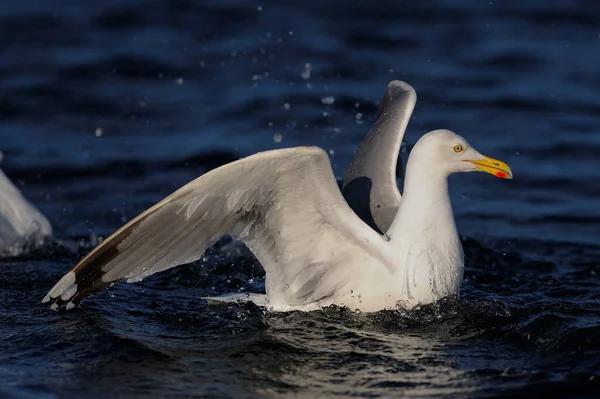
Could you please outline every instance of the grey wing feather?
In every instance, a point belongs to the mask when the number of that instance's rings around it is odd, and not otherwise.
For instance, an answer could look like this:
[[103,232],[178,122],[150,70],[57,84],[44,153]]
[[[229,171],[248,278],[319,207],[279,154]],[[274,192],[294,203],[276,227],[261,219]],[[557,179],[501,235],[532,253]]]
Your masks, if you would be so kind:
[[[208,247],[228,233],[244,241],[266,269],[266,288],[269,300],[295,304],[308,302],[330,294],[329,290],[336,285],[326,277],[358,247],[365,247],[363,234],[372,240],[380,237],[360,221],[347,205],[338,188],[326,153],[319,148],[304,147],[265,152],[248,157],[211,171],[186,185],[127,224],[103,242],[60,280],[42,302],[54,301],[54,307],[65,305],[70,309],[83,298],[119,280],[138,281],[152,274],[199,259]],[[369,247],[367,251],[377,251],[377,247]]]
[[414,90],[409,84],[399,81],[392,81],[388,85],[382,101],[382,107],[380,115],[375,124],[361,144],[353,159],[343,184],[343,193],[350,206],[364,222],[381,233],[386,232],[391,224],[397,212],[400,202],[401,196],[397,186],[396,174],[400,149],[406,128],[416,102],[416,94]]

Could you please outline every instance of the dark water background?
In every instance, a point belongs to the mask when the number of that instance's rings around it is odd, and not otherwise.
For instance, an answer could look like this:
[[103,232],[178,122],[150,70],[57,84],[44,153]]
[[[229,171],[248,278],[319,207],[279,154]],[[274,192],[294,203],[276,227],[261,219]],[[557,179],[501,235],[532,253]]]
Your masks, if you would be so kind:
[[[53,222],[57,242],[50,249],[16,259],[0,259],[0,396],[4,398],[237,397],[600,397],[600,369],[600,3],[596,1],[404,1],[281,1],[105,0],[9,0],[0,3],[0,166]],[[94,296],[72,312],[53,312],[39,302],[55,282],[102,237],[188,181],[214,167],[260,150],[301,145],[318,145],[329,151],[337,176],[342,178],[357,146],[372,125],[385,84],[396,78],[415,86],[419,99],[405,138],[411,146],[425,131],[446,127],[464,136],[481,152],[508,162],[516,178],[506,182],[478,173],[451,178],[453,204],[467,259],[463,297],[409,313],[385,312],[364,316],[339,307],[308,313],[268,314],[251,305],[209,307],[200,296],[234,291],[261,291],[262,268],[250,257],[227,245],[211,251],[204,261],[174,269],[134,285],[121,284]]]

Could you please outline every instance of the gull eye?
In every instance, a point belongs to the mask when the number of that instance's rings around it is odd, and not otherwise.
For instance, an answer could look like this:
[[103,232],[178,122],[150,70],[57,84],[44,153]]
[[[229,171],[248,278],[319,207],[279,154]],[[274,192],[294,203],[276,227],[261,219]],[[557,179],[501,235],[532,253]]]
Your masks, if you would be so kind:
[[463,151],[464,149],[465,148],[461,145],[455,145],[453,146],[453,150],[455,153],[459,153]]

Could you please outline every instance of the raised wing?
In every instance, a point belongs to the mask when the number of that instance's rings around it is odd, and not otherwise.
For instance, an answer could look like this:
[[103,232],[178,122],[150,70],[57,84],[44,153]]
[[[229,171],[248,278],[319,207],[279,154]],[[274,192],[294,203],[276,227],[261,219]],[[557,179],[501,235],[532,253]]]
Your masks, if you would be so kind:
[[405,131],[416,102],[416,93],[410,85],[401,81],[392,81],[388,85],[382,101],[382,108],[379,118],[360,146],[353,159],[343,184],[343,193],[350,206],[364,222],[381,233],[386,232],[391,224],[397,212],[401,197],[400,193],[397,187],[396,174],[400,148]]
[[99,245],[57,283],[42,302],[54,301],[54,309],[65,304],[68,310],[82,299],[119,280],[138,281],[152,274],[199,259],[206,250],[227,232],[244,241],[266,270],[266,289],[270,304],[291,306],[314,302],[335,294],[335,289],[344,283],[342,276],[348,276],[352,269],[336,274],[358,256],[381,257],[387,249],[383,238],[363,223],[347,205],[338,188],[326,152],[316,147],[301,147],[260,153],[223,166],[207,173],[177,191],[131,221]]

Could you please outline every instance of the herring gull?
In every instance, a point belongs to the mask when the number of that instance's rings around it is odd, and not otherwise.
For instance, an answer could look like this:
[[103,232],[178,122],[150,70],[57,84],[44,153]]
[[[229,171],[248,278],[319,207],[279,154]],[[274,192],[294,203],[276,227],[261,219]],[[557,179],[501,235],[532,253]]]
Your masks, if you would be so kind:
[[26,199],[19,190],[8,178],[1,169],[0,171],[0,256],[12,256],[19,255],[25,250],[30,249],[34,249],[42,245],[52,234],[52,229],[50,224],[46,217],[41,213],[30,203]]
[[[378,199],[392,198],[396,211],[388,227],[375,212],[374,217],[381,234],[360,218],[348,204],[338,187],[326,152],[316,147],[299,147],[262,152],[236,161],[210,171],[184,186],[128,223],[101,243],[60,279],[43,299],[44,303],[52,301],[52,308],[73,308],[84,298],[118,281],[135,282],[155,273],[198,260],[208,248],[226,233],[244,242],[265,269],[265,295],[251,295],[248,299],[275,311],[303,310],[308,311],[333,304],[368,312],[399,307],[408,309],[459,293],[464,267],[463,251],[456,228],[448,191],[448,175],[459,172],[483,171],[501,178],[512,178],[512,172],[505,163],[480,154],[461,137],[449,130],[434,130],[420,138],[410,153],[407,164],[402,198],[395,185],[395,169],[402,136],[415,101],[414,91],[404,82],[392,82],[388,87],[389,101],[384,100],[382,114],[369,135],[389,134],[391,141],[378,150],[383,151],[380,166],[387,180],[378,181],[376,176],[363,169],[375,165],[376,157],[355,157],[350,172],[357,168],[356,176],[371,179],[374,191],[386,187],[382,196],[372,195],[364,205],[370,208],[381,209]],[[373,150],[363,143],[361,150],[367,153]]]

